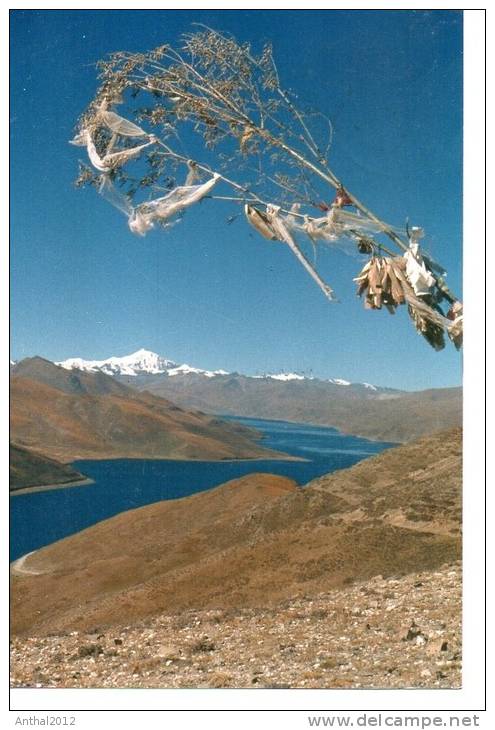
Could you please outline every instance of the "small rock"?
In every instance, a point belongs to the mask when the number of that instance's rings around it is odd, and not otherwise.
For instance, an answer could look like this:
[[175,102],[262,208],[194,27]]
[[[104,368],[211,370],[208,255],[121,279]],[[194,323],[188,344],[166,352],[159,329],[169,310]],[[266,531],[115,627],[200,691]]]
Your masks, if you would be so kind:
[[448,644],[445,640],[440,637],[432,640],[428,643],[427,653],[433,656],[442,651],[447,651]]
[[421,630],[414,621],[413,621],[408,630],[406,635],[402,640],[408,641],[412,641],[419,645],[425,644],[428,638]]

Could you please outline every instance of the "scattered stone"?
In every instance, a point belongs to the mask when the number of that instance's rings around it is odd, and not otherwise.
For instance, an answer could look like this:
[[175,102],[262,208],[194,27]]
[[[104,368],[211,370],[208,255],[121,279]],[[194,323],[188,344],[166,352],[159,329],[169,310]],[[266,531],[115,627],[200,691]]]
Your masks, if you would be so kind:
[[448,649],[448,642],[442,637],[438,637],[433,639],[428,642],[427,653],[432,656],[439,654],[441,652],[446,652]]
[[428,637],[424,634],[414,620],[413,620],[403,640],[407,641],[411,641],[418,645],[424,645],[428,641]]
[[[180,616],[163,614],[137,623],[133,626],[113,626],[100,642],[87,640],[98,635],[74,632],[51,636],[12,637],[11,687],[106,688],[329,688],[391,689],[406,688],[457,688],[461,686],[461,576],[460,563],[436,571],[418,573],[398,579],[377,578],[370,582],[356,582],[349,586],[310,596],[299,596],[265,608],[230,609],[220,613],[219,609],[186,612]],[[377,607],[369,608],[370,595],[377,601]],[[397,608],[392,611],[385,610],[392,599]],[[413,583],[422,583],[412,591]]]

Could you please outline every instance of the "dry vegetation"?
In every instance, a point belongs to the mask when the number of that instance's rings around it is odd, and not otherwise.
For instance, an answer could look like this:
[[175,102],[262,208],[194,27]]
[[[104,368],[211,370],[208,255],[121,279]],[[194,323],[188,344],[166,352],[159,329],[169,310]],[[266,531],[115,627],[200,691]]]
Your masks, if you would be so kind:
[[443,566],[438,571],[414,573],[402,578],[376,578],[328,592],[284,601],[271,607],[204,610],[189,610],[176,615],[162,614],[158,617],[132,625],[117,625],[87,632],[72,632],[44,637],[15,638],[12,643],[12,686],[19,687],[256,688],[455,688],[461,685],[461,583],[460,566]]
[[284,478],[267,475],[248,476],[206,492],[179,500],[161,502],[119,515],[30,555],[23,567],[39,575],[13,575],[13,632],[36,635],[129,623],[166,612],[212,608],[254,607],[305,594],[311,595],[380,574],[385,577],[432,569],[460,558],[460,526],[461,446],[459,431],[438,434],[409,445],[389,450],[348,469],[323,477],[300,489]]

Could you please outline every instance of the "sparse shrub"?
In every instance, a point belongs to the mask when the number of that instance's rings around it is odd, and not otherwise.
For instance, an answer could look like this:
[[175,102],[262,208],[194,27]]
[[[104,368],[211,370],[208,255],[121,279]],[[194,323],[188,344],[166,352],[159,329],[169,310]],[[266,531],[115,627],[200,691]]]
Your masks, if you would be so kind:
[[321,608],[317,609],[314,609],[311,613],[311,617],[317,619],[323,619],[327,617],[328,615],[328,610],[326,609]]
[[319,661],[320,667],[320,668],[328,670],[330,669],[334,669],[340,665],[340,662],[334,657],[327,657]]
[[232,677],[225,673],[219,672],[215,672],[217,673],[213,673],[208,683],[210,687],[215,688],[232,687]]
[[215,650],[215,644],[206,637],[205,637],[192,644],[191,649],[192,653],[211,652]]
[[96,657],[103,653],[103,647],[99,644],[86,644],[88,645],[83,645],[79,647],[77,656],[80,658],[91,656]]

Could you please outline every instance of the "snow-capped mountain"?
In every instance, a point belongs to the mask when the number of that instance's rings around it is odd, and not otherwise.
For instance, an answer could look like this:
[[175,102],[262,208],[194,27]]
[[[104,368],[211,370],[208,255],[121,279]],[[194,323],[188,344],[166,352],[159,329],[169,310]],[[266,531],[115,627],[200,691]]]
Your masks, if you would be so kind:
[[256,379],[265,379],[267,378],[287,382],[287,381],[296,380],[300,381],[303,380],[312,380],[314,377],[308,377],[300,374],[294,373],[288,373],[283,372],[279,373],[250,376]]
[[229,375],[228,371],[222,370],[210,371],[192,367],[186,364],[185,364],[167,370],[168,376],[184,375],[193,374],[202,375],[209,378],[214,377],[218,375]]
[[[137,377],[138,376],[156,376],[161,375],[171,377],[179,376],[198,375],[208,378],[232,375],[228,371],[220,369],[212,371],[191,366],[187,364],[179,364],[172,360],[166,358],[146,349],[141,349],[133,353],[122,357],[114,356],[104,360],[85,360],[81,358],[71,358],[55,363],[67,369],[77,369],[92,372],[101,371],[108,375]],[[260,375],[244,376],[256,379],[267,379],[284,382],[319,380],[312,375],[308,375],[292,372],[278,372]],[[373,390],[378,389],[369,383],[361,383],[355,384],[341,378],[330,378],[323,381],[334,385],[345,386],[358,385]]]
[[81,358],[71,358],[55,363],[67,369],[77,369],[92,372],[101,371],[110,375],[129,376],[134,377],[140,375],[165,375],[172,376],[192,374],[199,374],[209,378],[218,375],[228,375],[227,371],[222,370],[210,371],[192,367],[186,364],[180,365],[149,350],[141,349],[131,354],[121,357],[111,357],[105,360],[85,360]]
[[85,360],[81,358],[72,358],[56,363],[67,369],[78,369],[92,372],[101,371],[110,375],[120,375],[135,376],[141,373],[156,374],[161,374],[166,372],[170,369],[178,367],[176,363],[148,350],[141,349],[131,354],[121,357],[111,357],[105,360]]

